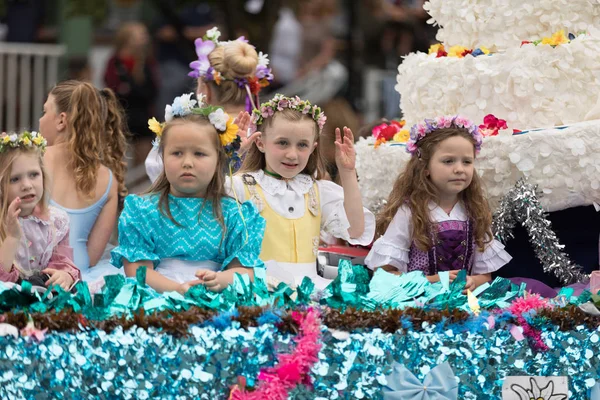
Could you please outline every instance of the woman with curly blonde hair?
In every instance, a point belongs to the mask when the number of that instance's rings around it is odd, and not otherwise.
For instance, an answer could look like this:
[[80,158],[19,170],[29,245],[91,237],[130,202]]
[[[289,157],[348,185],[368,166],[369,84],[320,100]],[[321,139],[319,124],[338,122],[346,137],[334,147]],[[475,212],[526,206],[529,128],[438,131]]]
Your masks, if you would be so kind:
[[400,273],[421,270],[432,283],[439,280],[438,271],[450,271],[450,278],[454,279],[460,270],[466,269],[468,273],[466,289],[472,289],[492,279],[490,274],[512,260],[501,243],[493,239],[491,228],[492,215],[482,189],[481,182],[474,168],[475,157],[481,146],[482,138],[476,125],[462,117],[439,117],[414,126],[407,147],[412,156],[405,169],[396,180],[386,205],[377,218],[377,239],[365,261],[370,269],[382,268],[393,273]]
[[40,130],[50,146],[45,156],[45,161],[51,177],[51,203],[69,213],[71,228],[70,243],[74,250],[74,262],[82,272],[84,279],[98,276],[101,268],[93,268],[101,259],[116,223],[120,201],[128,193],[124,183],[126,168],[125,156],[126,148],[126,131],[123,112],[113,91],[109,89],[98,89],[89,83],[71,80],[59,83],[49,93],[40,122]]

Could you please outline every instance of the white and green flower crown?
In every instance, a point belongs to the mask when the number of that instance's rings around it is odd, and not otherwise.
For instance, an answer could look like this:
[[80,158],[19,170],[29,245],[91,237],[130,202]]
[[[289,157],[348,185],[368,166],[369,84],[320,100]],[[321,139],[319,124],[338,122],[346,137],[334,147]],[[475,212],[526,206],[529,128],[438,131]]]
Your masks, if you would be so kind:
[[33,132],[25,131],[19,134],[15,133],[8,134],[4,133],[0,134],[0,153],[12,149],[22,148],[23,149],[29,149],[38,148],[42,153],[46,150],[47,143],[46,139],[39,133],[34,131]]
[[311,104],[308,100],[301,100],[298,96],[292,97],[287,97],[282,94],[277,94],[269,101],[261,104],[260,109],[255,109],[252,114],[252,124],[256,127],[260,126],[266,119],[273,116],[277,111],[281,111],[286,108],[294,110],[303,114],[309,115],[317,124],[319,128],[319,134],[321,133],[327,119],[321,108],[316,105]]
[[209,122],[213,125],[219,134],[220,142],[230,161],[238,169],[241,162],[238,152],[241,144],[241,140],[237,134],[238,128],[233,119],[224,111],[222,107],[212,106],[205,104],[203,95],[198,95],[198,100],[192,99],[194,92],[176,97],[171,105],[165,106],[165,122],[161,123],[157,121],[155,117],[148,120],[148,126],[150,130],[156,134],[155,146],[159,144],[164,126],[175,117],[182,117],[193,114],[202,115],[208,118]]

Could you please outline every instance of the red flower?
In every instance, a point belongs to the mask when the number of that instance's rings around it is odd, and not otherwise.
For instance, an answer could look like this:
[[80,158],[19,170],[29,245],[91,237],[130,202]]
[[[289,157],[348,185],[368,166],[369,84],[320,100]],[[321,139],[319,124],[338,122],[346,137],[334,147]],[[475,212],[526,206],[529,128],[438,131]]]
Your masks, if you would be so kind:
[[256,94],[255,95],[259,93],[261,89],[261,85],[258,79],[259,78],[253,77],[249,79],[248,80],[248,85],[252,94]]
[[441,49],[437,52],[436,58],[446,57],[448,54],[447,52]]
[[461,53],[461,56],[464,57],[467,55],[472,53],[473,51],[473,49],[467,49]]
[[532,43],[530,42],[532,41],[522,41],[521,44],[521,46],[528,44]]
[[489,114],[484,117],[483,125],[478,125],[483,136],[497,136],[499,129],[507,129],[507,125],[505,120],[499,119],[492,115],[493,114]]

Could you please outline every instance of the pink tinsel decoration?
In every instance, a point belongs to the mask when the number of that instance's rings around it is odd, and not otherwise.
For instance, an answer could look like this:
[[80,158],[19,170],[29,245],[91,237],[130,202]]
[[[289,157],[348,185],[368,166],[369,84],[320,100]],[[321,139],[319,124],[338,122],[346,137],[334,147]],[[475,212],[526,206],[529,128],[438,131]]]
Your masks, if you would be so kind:
[[530,341],[535,349],[542,351],[548,350],[547,345],[542,341],[540,332],[529,325],[529,324],[523,316],[523,314],[532,310],[539,310],[553,307],[553,305],[549,303],[547,299],[543,298],[538,294],[529,294],[522,298],[518,298],[512,303],[508,309],[516,318],[518,322],[523,329],[523,333]]
[[320,339],[320,320],[316,309],[310,308],[305,314],[295,311],[291,315],[295,322],[299,324],[300,329],[295,350],[290,354],[283,354],[278,356],[278,366],[262,369],[258,376],[259,384],[255,391],[246,392],[244,388],[234,387],[231,392],[229,399],[234,400],[257,400],[261,399],[284,400],[288,398],[288,391],[300,383],[311,384],[309,373],[312,367],[318,360],[318,354],[321,348]]

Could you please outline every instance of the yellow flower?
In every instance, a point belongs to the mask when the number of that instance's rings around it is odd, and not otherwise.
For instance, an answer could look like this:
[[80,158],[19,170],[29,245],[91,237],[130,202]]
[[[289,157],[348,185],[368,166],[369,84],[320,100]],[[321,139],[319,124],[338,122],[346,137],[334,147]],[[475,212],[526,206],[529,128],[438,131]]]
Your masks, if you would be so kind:
[[31,144],[31,140],[29,138],[25,137],[26,138],[22,138],[21,142],[26,146],[30,146]]
[[438,54],[438,51],[443,51],[445,50],[443,44],[439,43],[438,44],[434,44],[430,46],[428,54]]
[[456,45],[457,46],[453,46],[449,49],[448,54],[449,57],[457,57],[461,58],[464,56],[462,55],[467,49],[467,48],[462,46]]
[[557,46],[561,44],[569,43],[568,39],[565,35],[564,30],[560,30],[552,35],[551,37],[544,37],[540,43],[545,44],[553,46]]
[[564,30],[561,30],[553,34],[552,39],[554,43],[554,45],[557,45],[569,43],[569,41],[565,34]]
[[222,147],[223,146],[225,146],[231,143],[237,137],[237,133],[239,129],[237,125],[233,123],[233,118],[230,118],[227,123],[226,126],[226,131],[223,133],[219,135]]
[[40,136],[38,136],[33,139],[33,143],[38,146],[42,144],[44,142],[44,138]]
[[5,137],[4,135],[3,142],[5,144],[6,144],[10,142],[10,136],[6,135]]
[[152,117],[154,118],[148,120],[148,126],[150,130],[160,137],[161,136],[163,127],[162,124],[157,121],[155,117]]
[[408,141],[410,137],[410,132],[407,130],[405,128],[394,135],[393,140],[393,141],[397,142],[404,143]]
[[486,55],[488,55],[490,52],[490,50],[484,46],[480,46],[479,49]]

